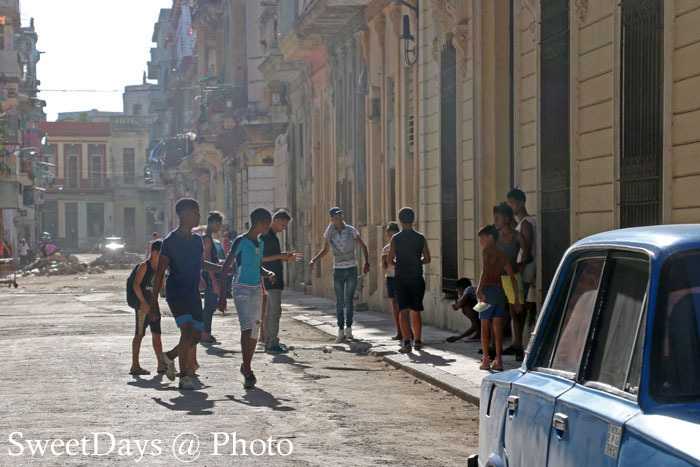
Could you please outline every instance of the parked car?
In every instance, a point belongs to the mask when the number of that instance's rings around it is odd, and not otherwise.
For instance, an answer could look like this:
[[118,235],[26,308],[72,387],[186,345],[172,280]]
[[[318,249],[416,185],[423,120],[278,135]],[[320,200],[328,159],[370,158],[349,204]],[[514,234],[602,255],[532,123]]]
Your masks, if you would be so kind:
[[468,465],[495,466],[700,466],[700,225],[676,225],[618,230],[591,236],[576,243],[564,255],[545,301],[522,366],[518,369],[486,376],[481,387],[479,443],[478,455],[470,457]]
[[107,252],[116,253],[121,253],[125,251],[125,245],[121,237],[106,237],[106,243],[105,247]]

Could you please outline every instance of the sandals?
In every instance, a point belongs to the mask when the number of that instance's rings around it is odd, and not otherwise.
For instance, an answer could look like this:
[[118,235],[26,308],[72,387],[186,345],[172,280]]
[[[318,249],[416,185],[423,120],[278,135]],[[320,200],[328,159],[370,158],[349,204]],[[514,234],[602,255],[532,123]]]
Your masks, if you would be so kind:
[[132,371],[129,372],[130,375],[150,375],[150,371],[147,370],[142,368],[139,368],[139,369]]

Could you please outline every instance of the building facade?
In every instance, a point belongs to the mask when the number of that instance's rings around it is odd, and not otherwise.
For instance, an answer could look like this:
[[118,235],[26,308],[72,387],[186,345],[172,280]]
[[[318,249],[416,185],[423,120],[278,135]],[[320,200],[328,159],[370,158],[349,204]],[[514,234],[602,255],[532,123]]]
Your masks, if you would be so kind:
[[[288,207],[295,219],[283,241],[288,249],[303,252],[307,259],[322,247],[329,206],[340,205],[368,243],[373,271],[363,278],[356,299],[374,308],[388,308],[379,263],[384,228],[402,206],[411,206],[417,211],[417,228],[425,233],[434,260],[425,267],[427,286],[425,320],[453,329],[465,323],[449,307],[458,277],[479,278],[482,257],[476,233],[484,225],[493,222],[492,209],[515,186],[527,194],[527,210],[537,218],[538,299],[546,293],[564,249],[577,240],[592,233],[623,227],[663,223],[698,222],[700,208],[692,188],[700,173],[700,162],[695,153],[700,140],[697,48],[700,41],[700,3],[682,0],[492,0],[410,0],[403,2],[384,0],[286,0],[259,2],[223,1],[191,2],[198,60],[225,82],[242,87],[241,104],[223,105],[219,122],[208,105],[205,136],[222,153],[223,177],[207,176],[224,194],[208,204],[226,211],[238,226],[253,207]],[[323,263],[315,273],[295,266],[288,271],[289,286],[315,294],[332,296],[331,264]],[[221,13],[221,27],[199,25],[203,7]]]
[[141,252],[153,232],[163,233],[162,202],[162,189],[153,185],[146,175],[151,147],[151,141],[146,129],[157,121],[153,117],[126,115],[109,116],[109,123],[61,121],[40,123],[39,128],[46,136],[47,140],[43,152],[55,167],[55,176],[44,195],[42,223],[44,231],[48,232],[58,245],[68,251],[85,251],[94,248],[103,236],[118,236],[124,239],[127,249]]
[[46,119],[43,110],[45,103],[38,96],[37,63],[41,57],[37,48],[38,36],[32,18],[27,26],[22,27],[20,20],[20,9],[18,0],[1,0],[0,5],[0,237],[16,250],[17,242],[23,237],[31,245],[35,244],[39,234],[39,213],[42,201],[43,190],[49,171],[39,149],[40,138],[37,129],[38,122]]

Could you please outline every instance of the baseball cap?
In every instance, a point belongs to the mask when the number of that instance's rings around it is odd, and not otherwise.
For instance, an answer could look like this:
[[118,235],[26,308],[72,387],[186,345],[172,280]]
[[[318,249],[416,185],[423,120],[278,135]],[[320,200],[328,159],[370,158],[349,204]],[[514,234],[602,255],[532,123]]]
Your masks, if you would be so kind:
[[336,207],[331,208],[329,211],[330,216],[332,217],[338,214],[342,214],[343,212],[341,208],[336,206]]

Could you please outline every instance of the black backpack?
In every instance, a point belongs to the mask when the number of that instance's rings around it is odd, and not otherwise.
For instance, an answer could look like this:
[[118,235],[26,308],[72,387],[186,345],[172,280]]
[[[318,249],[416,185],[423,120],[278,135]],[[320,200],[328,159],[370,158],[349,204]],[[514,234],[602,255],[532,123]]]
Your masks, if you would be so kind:
[[139,267],[146,263],[138,263],[134,268],[128,278],[126,284],[126,295],[127,303],[130,307],[134,308],[138,308],[140,304],[140,301],[133,288],[135,277]]

